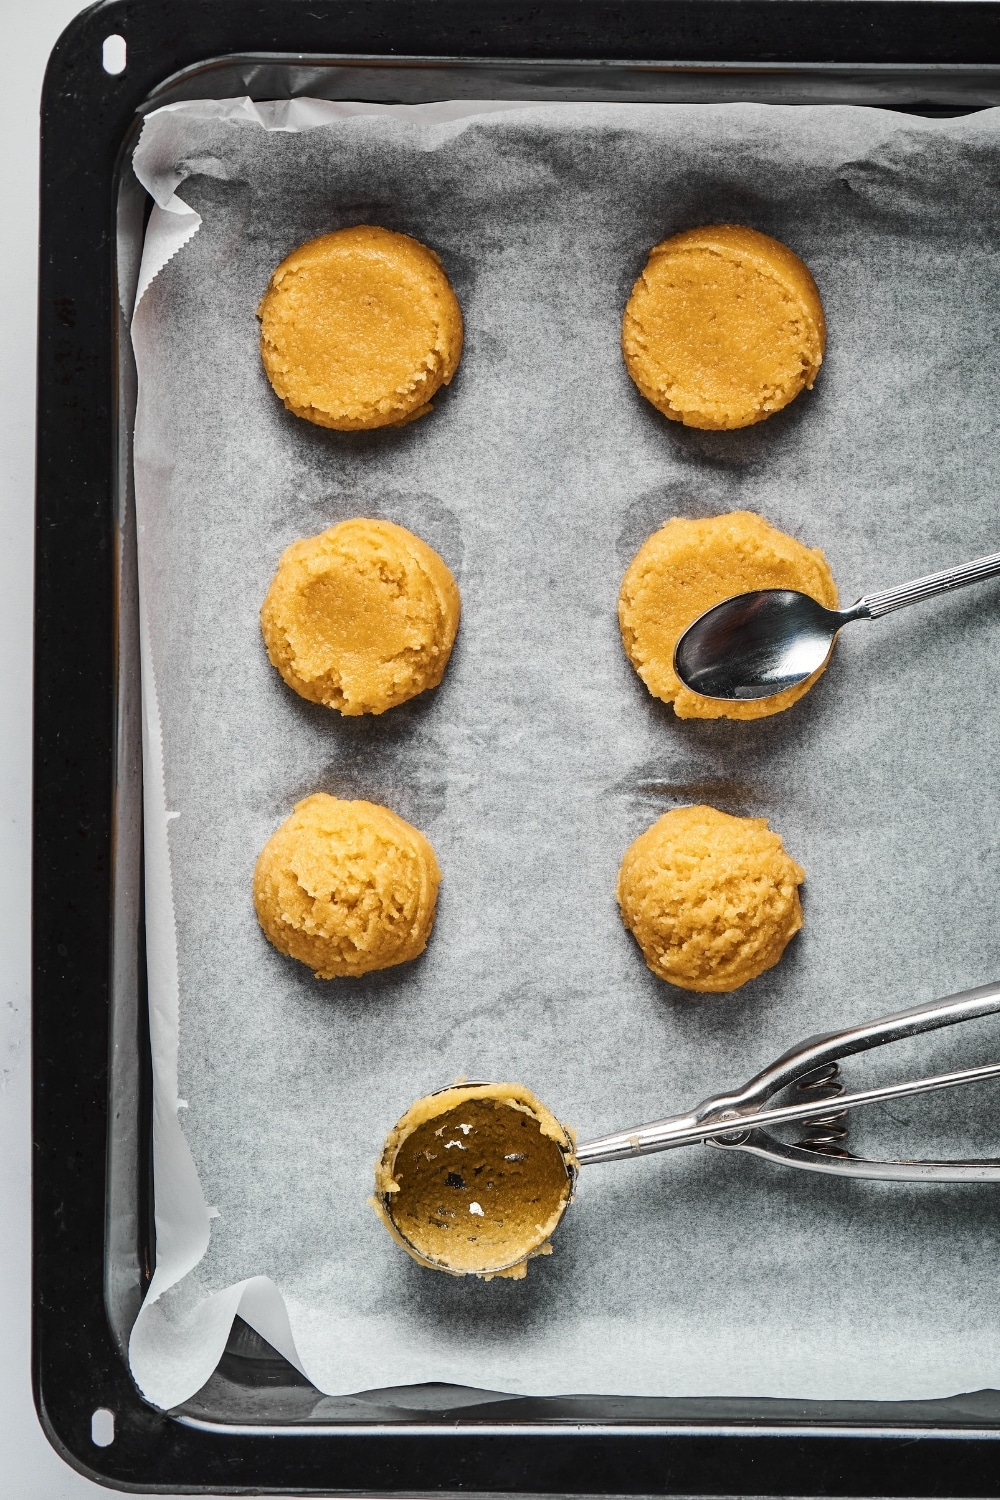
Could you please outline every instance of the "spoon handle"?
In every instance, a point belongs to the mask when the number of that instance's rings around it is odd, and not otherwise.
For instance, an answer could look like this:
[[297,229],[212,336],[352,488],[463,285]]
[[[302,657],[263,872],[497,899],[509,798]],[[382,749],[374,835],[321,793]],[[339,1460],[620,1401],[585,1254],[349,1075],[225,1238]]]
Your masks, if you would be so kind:
[[961,588],[1000,574],[1000,552],[978,558],[964,565],[943,570],[885,590],[866,595],[854,607],[860,615],[864,611],[869,618],[875,619],[893,611],[949,591]]

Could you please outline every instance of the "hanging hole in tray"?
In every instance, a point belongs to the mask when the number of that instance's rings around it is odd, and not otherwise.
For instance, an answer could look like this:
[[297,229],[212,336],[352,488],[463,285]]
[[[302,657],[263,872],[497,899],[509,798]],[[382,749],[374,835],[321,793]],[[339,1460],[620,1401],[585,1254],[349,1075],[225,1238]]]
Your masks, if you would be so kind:
[[94,1445],[101,1448],[106,1448],[113,1444],[115,1436],[115,1422],[114,1413],[109,1409],[101,1407],[95,1410],[91,1419],[91,1439]]
[[115,75],[121,74],[126,69],[126,40],[119,34],[111,34],[104,39],[102,46],[102,64],[104,69],[108,74]]

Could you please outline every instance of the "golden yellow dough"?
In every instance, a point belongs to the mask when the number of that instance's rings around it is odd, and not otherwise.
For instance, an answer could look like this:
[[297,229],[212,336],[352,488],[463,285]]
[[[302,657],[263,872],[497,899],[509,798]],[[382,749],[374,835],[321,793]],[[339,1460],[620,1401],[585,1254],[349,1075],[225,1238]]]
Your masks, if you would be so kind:
[[451,571],[435,551],[407,529],[383,520],[353,519],[334,526],[317,536],[296,542],[285,550],[261,610],[261,627],[270,660],[290,687],[306,699],[336,709],[343,715],[377,714],[441,683],[459,625],[460,595]]
[[401,425],[430,411],[430,398],[453,378],[462,351],[463,327],[459,305],[437,254],[410,236],[373,226],[359,225],[314,238],[291,253],[275,270],[259,307],[262,362],[272,386],[289,411],[318,425],[343,431]]
[[416,1102],[390,1132],[376,1170],[374,1207],[397,1242],[420,1264],[456,1275],[524,1277],[530,1257],[551,1253],[550,1237],[572,1197],[577,1167],[572,1135],[529,1090],[518,1084],[455,1085]]
[[292,814],[269,839],[257,860],[253,880],[254,905],[263,931],[275,948],[309,966],[318,978],[354,977],[409,961],[424,951],[432,928],[441,875],[433,849],[423,834],[388,809],[370,802],[341,800],[318,792],[297,803]]
[[825,350],[826,328],[820,295],[808,268],[787,246],[757,231],[737,225],[718,225],[686,230],[655,246],[626,306],[622,329],[622,348],[628,372],[644,396],[669,418],[702,429],[736,429],[757,423],[790,403],[804,387],[811,390]]
[[826,663],[803,683],[766,699],[733,702],[701,696],[683,685],[673,669],[673,654],[678,639],[692,622],[712,606],[732,596],[759,589],[795,589],[831,608],[838,607],[837,589],[821,549],[811,549],[749,512],[735,512],[703,520],[673,519],[646,540],[626,572],[620,590],[618,610],[622,639],[630,660],[652,695],[673,705],[678,718],[756,719],[783,711],[808,691],[825,669]]
[[719,993],[732,991],[777,964],[789,940],[803,925],[798,889],[806,872],[786,853],[779,835],[769,830],[766,820],[734,817],[707,806],[678,808],[660,817],[627,851],[620,867],[616,894],[624,923],[637,939],[651,972],[679,987],[693,991]]

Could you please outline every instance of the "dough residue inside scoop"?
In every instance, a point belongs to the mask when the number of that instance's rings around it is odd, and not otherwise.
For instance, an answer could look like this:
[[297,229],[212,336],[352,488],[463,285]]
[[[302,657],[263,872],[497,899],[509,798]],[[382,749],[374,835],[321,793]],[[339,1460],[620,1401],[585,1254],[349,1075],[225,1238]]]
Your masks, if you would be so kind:
[[424,951],[432,929],[441,874],[433,848],[421,832],[387,808],[361,800],[348,801],[319,792],[302,800],[268,841],[257,860],[253,878],[253,900],[260,925],[269,941],[281,952],[311,967],[318,978],[354,977],[410,961]]
[[529,1090],[510,1084],[458,1085],[416,1102],[391,1131],[376,1170],[376,1197],[372,1202],[395,1239],[421,1264],[457,1275],[523,1277],[530,1257],[551,1252],[550,1238],[572,1196],[577,1166],[572,1136]]

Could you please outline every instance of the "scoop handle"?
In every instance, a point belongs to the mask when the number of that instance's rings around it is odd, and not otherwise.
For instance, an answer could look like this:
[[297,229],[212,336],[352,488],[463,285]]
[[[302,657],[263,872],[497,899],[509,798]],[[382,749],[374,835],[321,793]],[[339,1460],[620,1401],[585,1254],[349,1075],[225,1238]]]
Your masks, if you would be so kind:
[[[771,1108],[766,1103],[771,1096],[815,1070],[817,1066],[896,1041],[970,1020],[1000,1013],[1000,982],[994,982],[930,1003],[925,1003],[840,1032],[811,1037],[786,1053],[748,1083],[743,1089],[708,1099],[692,1111],[578,1144],[576,1155],[581,1166],[659,1152],[715,1138],[729,1145],[724,1137],[795,1120],[806,1120],[818,1114],[817,1100]],[[1000,1077],[1000,1064],[988,1065],[836,1096],[837,1113],[867,1104]]]
[[891,612],[943,593],[962,588],[1000,574],[1000,552],[978,558],[966,564],[936,572],[889,589],[865,595],[855,604],[854,611],[863,612],[870,618],[875,619]]
[[[798,1121],[807,1122],[819,1112],[816,1099],[795,1104],[739,1114],[728,1110],[723,1117],[696,1120],[691,1117],[675,1117],[613,1136],[579,1144],[576,1153],[580,1166],[650,1154],[718,1138],[739,1136],[747,1131]],[[980,1082],[1000,1077],[1000,1062],[841,1095],[832,1102],[838,1114],[866,1105]]]

